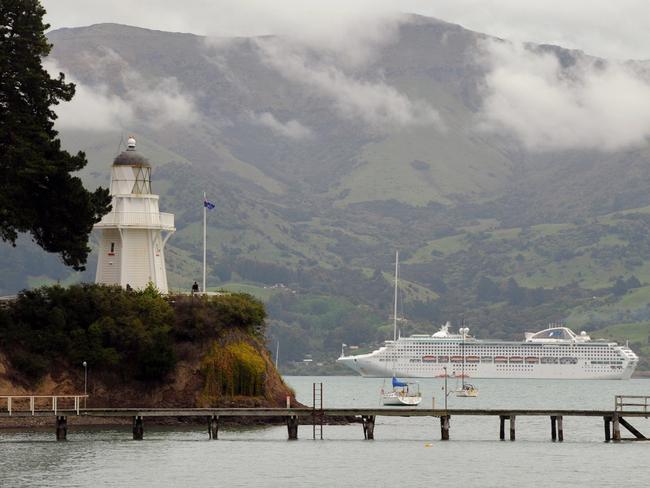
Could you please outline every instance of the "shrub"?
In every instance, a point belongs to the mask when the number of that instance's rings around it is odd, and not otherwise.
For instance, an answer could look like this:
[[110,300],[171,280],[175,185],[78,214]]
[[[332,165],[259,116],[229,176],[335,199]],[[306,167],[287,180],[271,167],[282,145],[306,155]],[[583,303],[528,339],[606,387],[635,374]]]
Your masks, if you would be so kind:
[[215,342],[204,358],[201,367],[205,380],[204,389],[202,393],[202,402],[206,405],[216,405],[222,396],[263,396],[266,367],[265,363],[255,348],[246,342],[240,341],[223,346]]
[[215,337],[223,331],[231,329],[237,329],[260,337],[264,337],[266,313],[264,306],[260,301],[248,294],[242,293],[230,293],[216,296],[174,296],[175,325],[174,329],[177,339],[191,341],[202,340]]
[[81,284],[65,288],[58,286],[44,287],[19,294],[17,301],[10,306],[0,321],[0,338],[4,344],[12,347],[2,347],[13,367],[31,381],[37,380],[58,362],[76,364],[86,360],[96,370],[106,369],[116,372],[125,378],[134,376],[140,379],[151,380],[162,380],[175,366],[171,328],[173,324],[173,311],[165,299],[154,290],[149,288],[138,292],[128,292],[118,287],[90,284]]

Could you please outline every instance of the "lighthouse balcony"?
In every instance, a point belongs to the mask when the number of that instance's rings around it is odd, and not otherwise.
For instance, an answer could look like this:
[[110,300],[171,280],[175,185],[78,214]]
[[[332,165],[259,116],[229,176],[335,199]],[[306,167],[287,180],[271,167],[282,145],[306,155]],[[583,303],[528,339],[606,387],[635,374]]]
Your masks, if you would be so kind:
[[111,212],[105,215],[99,223],[95,224],[95,228],[113,228],[117,227],[130,228],[140,228],[157,229],[171,231],[175,231],[174,220],[174,214],[168,213],[132,212]]

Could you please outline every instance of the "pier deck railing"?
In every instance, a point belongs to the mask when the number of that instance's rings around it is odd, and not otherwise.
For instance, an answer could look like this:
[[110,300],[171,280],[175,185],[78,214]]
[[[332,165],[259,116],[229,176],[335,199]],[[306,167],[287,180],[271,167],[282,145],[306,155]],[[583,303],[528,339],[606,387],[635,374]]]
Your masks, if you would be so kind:
[[66,411],[72,410],[80,416],[82,400],[87,399],[89,395],[7,395],[5,396],[0,396],[0,412],[5,411],[11,416],[17,413],[21,414],[30,413],[33,417],[38,413],[57,415],[61,410]]
[[626,413],[630,411],[638,411],[640,410],[646,413],[646,418],[650,411],[650,396],[616,395],[615,398],[615,411],[617,412]]

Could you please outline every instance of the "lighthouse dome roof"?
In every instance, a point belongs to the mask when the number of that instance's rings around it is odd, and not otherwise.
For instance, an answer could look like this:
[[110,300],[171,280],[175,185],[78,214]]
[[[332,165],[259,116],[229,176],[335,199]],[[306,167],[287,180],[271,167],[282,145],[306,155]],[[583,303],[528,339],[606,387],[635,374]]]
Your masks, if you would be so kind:
[[124,151],[115,158],[113,165],[119,166],[120,165],[124,166],[151,167],[151,165],[147,158],[146,158],[135,150],[128,149]]

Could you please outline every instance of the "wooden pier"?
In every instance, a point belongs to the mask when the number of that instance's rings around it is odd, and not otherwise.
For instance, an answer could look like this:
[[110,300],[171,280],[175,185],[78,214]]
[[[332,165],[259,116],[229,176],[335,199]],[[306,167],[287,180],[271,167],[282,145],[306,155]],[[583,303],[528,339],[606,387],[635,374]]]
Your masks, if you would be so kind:
[[[315,406],[310,408],[81,408],[83,395],[50,397],[0,396],[0,424],[3,418],[28,417],[49,417],[56,421],[56,440],[67,440],[67,417],[72,416],[91,418],[131,418],[133,425],[133,440],[144,439],[144,418],[185,418],[206,419],[209,439],[218,439],[219,427],[221,419],[254,417],[276,423],[280,417],[286,421],[288,440],[298,439],[298,425],[312,426],[313,439],[322,438],[322,425],[329,420],[354,419],[363,425],[364,439],[374,439],[376,417],[425,417],[438,418],[440,423],[440,440],[450,440],[451,418],[474,416],[498,418],[499,440],[506,440],[506,420],[509,428],[509,441],[516,441],[516,419],[523,417],[546,417],[550,419],[550,441],[561,443],[564,439],[563,418],[568,417],[601,417],[604,424],[604,441],[649,440],[630,423],[631,419],[646,418],[650,417],[650,396],[616,396],[614,410],[511,409],[451,409],[397,408],[323,408],[321,397],[316,397]],[[622,438],[621,427],[627,430],[633,437]],[[39,401],[47,404],[47,408],[38,408]]]

